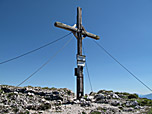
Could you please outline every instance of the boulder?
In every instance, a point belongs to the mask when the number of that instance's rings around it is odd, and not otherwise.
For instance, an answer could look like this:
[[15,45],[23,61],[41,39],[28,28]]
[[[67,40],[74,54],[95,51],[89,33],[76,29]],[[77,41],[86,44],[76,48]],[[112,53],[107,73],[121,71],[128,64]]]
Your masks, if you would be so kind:
[[114,99],[120,99],[118,95],[117,94],[113,94],[112,97]]
[[96,99],[96,101],[100,100],[105,98],[104,94],[101,93],[96,95],[95,94],[94,99]]
[[107,104],[110,102],[106,99],[101,99],[94,102],[98,103],[102,103]]
[[138,102],[136,101],[127,101],[126,104],[127,107],[137,106],[138,104]]
[[116,106],[120,105],[120,102],[116,100],[114,101],[112,101],[111,104],[112,106]]
[[2,87],[1,90],[2,90],[6,93],[13,92],[10,88],[8,88]]
[[137,101],[134,101],[130,102],[130,105],[135,106],[139,105],[138,104],[138,102]]
[[32,93],[28,92],[27,95],[32,96],[34,96],[34,93]]

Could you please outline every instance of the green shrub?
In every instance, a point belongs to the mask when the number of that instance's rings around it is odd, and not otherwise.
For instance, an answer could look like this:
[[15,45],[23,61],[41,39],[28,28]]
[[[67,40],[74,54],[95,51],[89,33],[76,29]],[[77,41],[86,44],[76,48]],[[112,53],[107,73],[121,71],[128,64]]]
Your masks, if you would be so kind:
[[145,98],[140,98],[142,99],[138,99],[137,102],[140,104],[138,105],[145,106],[152,106],[152,100]]
[[57,90],[57,88],[53,87],[51,88],[49,89],[51,90]]
[[[29,111],[26,111],[17,113],[18,114],[30,114],[30,112]],[[37,113],[32,113],[35,114]],[[16,114],[16,113],[15,112],[15,114]]]
[[98,107],[95,109],[106,112],[106,109],[101,107]]
[[4,91],[0,89],[0,93],[2,93]]
[[9,98],[17,94],[15,93],[9,93],[7,97]]
[[19,109],[15,107],[13,110],[13,112],[17,113],[19,110]]
[[146,113],[148,114],[152,114],[152,108]]
[[69,89],[67,92],[68,95],[71,95],[71,91]]
[[105,92],[110,93],[114,91],[110,90],[109,91],[105,91]]
[[92,111],[94,112],[91,112],[91,114],[101,114],[101,112],[96,111]]
[[86,112],[82,112],[82,114],[88,114]]
[[100,90],[96,93],[98,94],[101,93],[105,94],[106,93],[110,93],[114,91],[110,90],[109,91],[107,90]]
[[49,89],[51,88],[45,87],[41,88],[44,89]]
[[115,94],[122,94],[119,92],[115,92]]
[[128,99],[137,99],[138,97],[138,95],[136,94],[129,94],[128,97]]
[[121,94],[129,96],[131,94],[125,92],[121,93]]
[[29,86],[25,86],[29,88],[33,88],[33,87],[28,85]]
[[51,108],[51,104],[42,104],[40,108],[40,110],[44,110],[49,109]]

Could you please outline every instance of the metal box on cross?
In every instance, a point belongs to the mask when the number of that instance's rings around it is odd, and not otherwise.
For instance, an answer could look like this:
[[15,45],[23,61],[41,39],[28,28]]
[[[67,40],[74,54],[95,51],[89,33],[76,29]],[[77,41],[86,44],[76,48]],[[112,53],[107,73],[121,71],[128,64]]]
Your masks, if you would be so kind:
[[77,66],[80,66],[84,67],[85,65],[85,57],[87,56],[83,55],[77,55]]

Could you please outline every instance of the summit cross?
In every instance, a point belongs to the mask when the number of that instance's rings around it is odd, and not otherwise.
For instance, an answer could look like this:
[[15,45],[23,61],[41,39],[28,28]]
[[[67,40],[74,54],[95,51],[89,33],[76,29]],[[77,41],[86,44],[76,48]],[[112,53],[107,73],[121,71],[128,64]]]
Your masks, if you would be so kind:
[[82,24],[82,8],[78,7],[77,8],[77,20],[76,29],[75,26],[70,26],[59,22],[55,22],[54,26],[55,24],[55,26],[60,28],[65,29],[72,32],[77,39],[77,68],[75,68],[75,75],[77,78],[77,99],[83,98],[81,97],[84,96],[84,89],[83,74],[83,68],[85,65],[85,57],[86,56],[82,55],[82,41],[85,37],[89,37],[95,39],[95,40],[99,40],[100,38],[100,37],[94,34],[87,32],[84,28]]

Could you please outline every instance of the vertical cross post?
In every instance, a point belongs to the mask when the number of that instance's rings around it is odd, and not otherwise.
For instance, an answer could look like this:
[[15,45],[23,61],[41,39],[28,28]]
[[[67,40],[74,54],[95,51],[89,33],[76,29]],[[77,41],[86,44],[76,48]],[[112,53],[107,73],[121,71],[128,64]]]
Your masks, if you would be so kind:
[[[81,31],[79,32],[77,32],[77,54],[78,56],[82,56],[82,10],[79,6],[77,9],[77,29]],[[84,91],[83,76],[83,66],[78,66],[77,64],[77,99],[79,99],[84,95]]]

